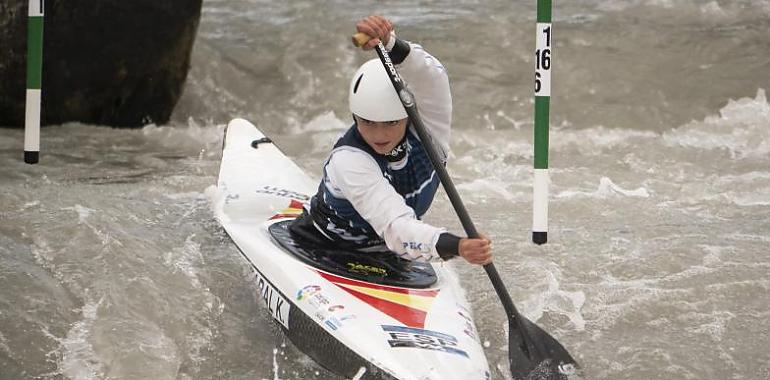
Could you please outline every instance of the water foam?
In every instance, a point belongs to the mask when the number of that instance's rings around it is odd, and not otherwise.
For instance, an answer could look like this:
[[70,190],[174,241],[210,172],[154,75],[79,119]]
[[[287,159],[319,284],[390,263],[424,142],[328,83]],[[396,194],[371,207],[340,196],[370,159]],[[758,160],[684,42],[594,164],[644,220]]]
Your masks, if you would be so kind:
[[95,226],[93,223],[89,222],[89,218],[98,211],[83,206],[79,204],[76,204],[72,207],[65,207],[60,209],[63,211],[75,211],[78,215],[78,224],[86,226],[99,238],[103,246],[106,246],[113,243],[119,246],[123,245],[117,238],[113,237],[113,233],[109,232],[110,231],[105,232],[101,229],[97,227],[98,221]]
[[578,198],[593,198],[604,199],[616,196],[646,198],[650,197],[650,194],[646,188],[642,187],[632,190],[625,189],[617,185],[608,177],[601,177],[597,190],[591,191],[565,190],[555,195],[555,198],[561,199]]
[[273,376],[273,380],[281,380],[279,376],[279,371],[280,373],[278,362],[277,360],[278,350],[277,348],[274,348],[272,352],[273,354],[273,358],[272,363],[273,367],[272,367],[274,378]]
[[342,131],[348,128],[350,126],[340,119],[339,119],[333,111],[329,111],[318,115],[308,122],[304,124],[295,123],[288,128],[292,134],[302,134],[312,132],[319,132]]
[[186,238],[184,246],[167,253],[163,256],[165,265],[173,268],[174,272],[182,272],[196,289],[204,289],[198,276],[197,263],[202,262],[203,257],[200,251],[200,244],[194,241],[196,235],[194,234]]
[[139,132],[149,140],[158,142],[165,147],[177,149],[181,147],[193,150],[199,151],[201,156],[214,157],[220,153],[224,134],[225,124],[218,124],[208,123],[204,125],[198,124],[193,118],[189,118],[187,124],[183,126],[176,125],[162,126],[158,126],[154,124],[149,124],[141,129]]
[[586,299],[584,291],[568,291],[560,289],[561,270],[554,264],[549,264],[548,268],[544,268],[547,285],[547,289],[538,293],[535,297],[524,302],[525,314],[536,320],[540,319],[546,312],[550,312],[566,316],[577,331],[581,331],[585,330],[586,322],[581,312],[582,308]]
[[33,201],[24,203],[21,209],[22,210],[40,205],[40,201],[38,200]]
[[677,318],[683,322],[687,326],[686,331],[707,336],[715,342],[721,342],[727,328],[727,324],[736,317],[732,312],[726,311],[712,311],[714,312],[702,313],[691,312],[679,315]]
[[758,89],[756,98],[743,98],[736,100],[729,100],[727,105],[720,110],[718,115],[710,116],[701,121],[694,121],[663,134],[664,141],[668,146],[677,147],[686,147],[707,150],[726,150],[733,159],[759,158],[764,160],[770,153],[770,105],[767,100],[764,89]]
[[75,211],[78,215],[78,224],[87,224],[87,219],[95,210],[83,206],[79,204],[74,205],[76,206],[62,208],[61,210]]
[[206,200],[208,199],[206,194],[200,192],[192,191],[193,192],[174,193],[164,194],[164,197],[168,198],[172,200],[185,201],[191,201]]
[[60,366],[61,373],[71,379],[83,380],[98,379],[104,378],[104,366],[101,359],[94,349],[90,341],[95,320],[96,320],[98,310],[104,300],[104,296],[96,302],[89,299],[81,309],[82,317],[80,321],[74,323],[68,331],[66,336],[59,341],[63,352],[62,359]]
[[338,118],[333,111],[329,111],[318,115],[308,122],[304,124],[296,123],[290,124],[289,130],[296,135],[311,134],[312,138],[312,146],[311,151],[315,153],[325,153],[329,152],[338,138],[350,125]]
[[[13,353],[12,352],[8,345],[8,341],[6,337],[2,334],[2,331],[0,331],[0,351],[4,351],[6,355],[10,355]],[[1,311],[0,314],[2,314]]]
[[366,368],[364,367],[360,367],[356,374],[355,374],[351,380],[359,380],[363,377],[366,372]]
[[507,201],[523,201],[528,199],[529,195],[522,192],[513,193],[505,188],[509,185],[501,180],[493,179],[476,179],[471,182],[457,185],[457,189],[461,190],[470,194],[481,195],[484,197],[492,197],[497,198],[501,197]]
[[189,318],[189,328],[193,333],[187,335],[185,341],[186,352],[192,363],[193,370],[206,359],[206,349],[211,346],[216,332],[213,321],[223,314],[225,306],[217,296],[213,294],[209,288],[201,278],[200,268],[205,267],[205,263],[200,244],[195,241],[196,235],[192,234],[187,237],[183,246],[172,250],[163,255],[164,264],[172,269],[172,273],[181,273],[196,291],[200,298],[193,307],[195,318]]
[[624,148],[638,145],[640,140],[659,139],[659,134],[649,131],[609,128],[602,126],[576,130],[561,129],[557,129],[552,132],[553,136],[550,141],[550,146],[555,150],[561,150],[570,147],[577,148],[582,154],[595,154],[605,149]]

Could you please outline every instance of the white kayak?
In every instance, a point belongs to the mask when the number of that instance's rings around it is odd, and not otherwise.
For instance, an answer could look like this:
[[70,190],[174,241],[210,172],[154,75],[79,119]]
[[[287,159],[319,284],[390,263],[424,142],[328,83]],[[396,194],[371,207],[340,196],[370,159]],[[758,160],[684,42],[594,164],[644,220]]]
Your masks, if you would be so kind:
[[358,379],[445,380],[456,379],[469,380],[490,378],[489,368],[472,319],[470,309],[454,273],[445,263],[410,263],[391,254],[365,254],[302,246],[293,240],[286,227],[301,213],[303,206],[317,190],[318,181],[312,180],[251,123],[242,119],[234,119],[227,126],[215,200],[216,217],[255,271],[260,294],[273,318],[296,346],[324,367],[341,376]]

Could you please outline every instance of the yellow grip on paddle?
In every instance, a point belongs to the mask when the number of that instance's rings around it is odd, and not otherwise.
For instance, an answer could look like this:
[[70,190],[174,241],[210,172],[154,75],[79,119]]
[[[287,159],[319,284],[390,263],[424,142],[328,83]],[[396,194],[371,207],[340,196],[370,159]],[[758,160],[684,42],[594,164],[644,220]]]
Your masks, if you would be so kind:
[[367,42],[373,38],[364,33],[360,32],[358,32],[352,36],[352,40],[353,44],[357,47],[361,47],[367,43]]

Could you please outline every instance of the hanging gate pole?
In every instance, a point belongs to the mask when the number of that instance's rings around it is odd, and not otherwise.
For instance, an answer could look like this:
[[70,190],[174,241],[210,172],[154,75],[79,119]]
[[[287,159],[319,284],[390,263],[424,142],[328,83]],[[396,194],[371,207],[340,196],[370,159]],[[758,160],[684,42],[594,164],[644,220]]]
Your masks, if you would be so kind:
[[41,104],[42,64],[43,40],[44,0],[30,0],[28,4],[28,25],[27,48],[27,86],[26,95],[25,120],[24,161],[29,164],[38,163],[39,159]]
[[549,137],[549,114],[551,87],[551,66],[552,32],[551,18],[552,0],[537,0],[536,50],[535,89],[534,167],[533,210],[532,241],[539,245],[547,243],[548,221],[549,182],[548,163]]

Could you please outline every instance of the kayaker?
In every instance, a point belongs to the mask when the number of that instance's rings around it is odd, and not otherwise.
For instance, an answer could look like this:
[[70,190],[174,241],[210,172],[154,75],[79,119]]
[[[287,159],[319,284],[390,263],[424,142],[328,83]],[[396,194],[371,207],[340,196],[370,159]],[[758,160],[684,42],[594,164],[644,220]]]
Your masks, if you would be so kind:
[[[483,265],[492,262],[491,243],[487,238],[462,238],[420,220],[431,204],[440,182],[419,139],[416,134],[381,62],[375,58],[363,64],[352,77],[349,92],[349,106],[355,123],[336,143],[323,168],[323,176],[317,192],[304,212],[291,226],[292,233],[301,240],[366,252],[390,250],[406,259],[423,261],[446,260],[459,256],[470,263]],[[445,163],[449,147],[452,105],[449,82],[446,70],[439,61],[424,50],[420,45],[396,38],[392,23],[384,17],[373,15],[358,21],[355,29],[373,38],[362,49],[371,50],[381,41],[388,51],[400,74],[415,96],[421,117]]]

